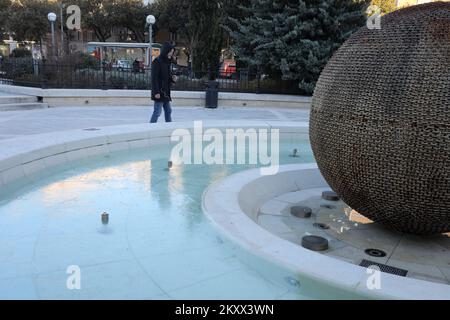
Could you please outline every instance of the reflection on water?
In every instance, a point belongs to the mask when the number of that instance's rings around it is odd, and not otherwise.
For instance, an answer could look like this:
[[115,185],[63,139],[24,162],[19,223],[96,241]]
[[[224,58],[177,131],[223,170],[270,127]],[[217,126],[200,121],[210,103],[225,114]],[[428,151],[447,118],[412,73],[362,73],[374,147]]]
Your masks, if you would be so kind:
[[75,175],[62,181],[53,182],[42,188],[43,201],[51,202],[57,200],[61,202],[70,201],[79,197],[83,194],[95,190],[100,186],[108,186],[118,188],[126,186],[126,182],[132,182],[139,183],[150,192],[152,185],[152,160],[141,161],[123,164],[119,167],[115,167],[99,168],[95,170]]
[[[255,166],[235,165],[196,165],[167,167],[171,149],[167,146],[157,146],[147,150],[116,153],[62,166],[56,174],[48,175],[43,174],[33,183],[23,184],[20,190],[2,190],[0,209],[0,292],[9,292],[10,297],[22,298],[95,299],[121,298],[140,299],[295,299],[343,296],[343,292],[317,288],[316,284],[256,258],[225,239],[210,225],[201,210],[201,194],[209,184],[231,174]],[[280,145],[280,164],[314,162],[308,141],[289,142]],[[71,291],[66,288],[66,268],[71,265],[81,266],[85,290]],[[101,215],[104,211],[109,214],[109,224],[102,224]],[[289,157],[295,147],[300,150],[299,157]],[[289,285],[285,279],[292,279],[298,286]],[[7,283],[1,280],[10,279]]]

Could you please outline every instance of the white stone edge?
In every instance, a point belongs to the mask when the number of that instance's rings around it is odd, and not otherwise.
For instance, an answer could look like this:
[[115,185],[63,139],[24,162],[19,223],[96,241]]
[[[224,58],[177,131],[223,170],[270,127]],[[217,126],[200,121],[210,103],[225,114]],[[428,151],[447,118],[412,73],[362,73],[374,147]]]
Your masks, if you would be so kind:
[[[217,229],[229,238],[258,256],[277,264],[301,276],[348,291],[367,298],[378,299],[446,300],[450,298],[450,286],[416,279],[400,277],[385,273],[381,273],[381,290],[369,290],[366,285],[368,277],[367,269],[359,266],[308,250],[281,238],[260,227],[254,220],[255,211],[265,202],[276,196],[300,188],[308,188],[308,185],[300,186],[294,175],[308,171],[309,176],[314,171],[321,176],[316,164],[281,165],[279,172],[276,176],[260,176],[260,169],[253,169],[231,175],[209,186],[203,194],[202,204],[204,213]],[[322,179],[315,187],[326,186],[326,182]]]
[[[107,90],[95,89],[45,89],[29,87],[0,84],[0,91],[12,94],[16,94],[29,95],[50,98],[76,98],[80,97],[93,98],[150,98],[150,90],[117,90],[111,89]],[[235,93],[219,92],[219,100],[226,100],[260,101],[275,102],[287,102],[309,104],[313,98],[305,96],[288,95],[266,94],[240,93]],[[171,96],[176,99],[205,99],[205,92],[199,91],[174,91]]]

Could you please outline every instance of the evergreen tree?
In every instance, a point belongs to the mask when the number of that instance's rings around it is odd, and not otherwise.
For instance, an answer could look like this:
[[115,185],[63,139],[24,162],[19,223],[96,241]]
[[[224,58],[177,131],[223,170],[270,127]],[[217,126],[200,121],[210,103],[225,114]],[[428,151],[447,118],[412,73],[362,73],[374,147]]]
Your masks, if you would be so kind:
[[[232,36],[231,38],[231,33],[238,31],[236,21],[241,21],[248,17],[250,13],[246,10],[250,5],[252,0],[222,0],[223,4],[223,11],[222,28],[226,31],[225,36],[226,40],[227,48],[228,49],[235,46],[236,42]],[[243,68],[247,67],[247,63],[241,60],[237,60],[237,68]]]
[[222,2],[219,0],[161,0],[156,2],[156,7],[159,14],[156,24],[162,28],[168,28],[171,32],[175,32],[179,34],[187,40],[187,53],[191,59],[192,65],[194,70],[206,70],[207,67],[215,68],[219,61],[221,48],[223,41],[223,30],[221,26],[222,16]]
[[[198,70],[204,70],[208,68],[212,70],[218,69],[220,61],[220,55],[224,42],[224,30],[222,26],[222,23],[225,12],[223,8],[224,3],[220,0],[202,0],[203,14],[197,18],[202,20],[202,35],[199,42],[198,50],[196,54],[197,58],[197,63],[194,64],[194,68]],[[196,18],[190,21],[195,24]]]
[[366,20],[365,11],[368,5],[368,1],[362,0],[251,0],[251,5],[243,9],[249,14],[244,20],[232,19],[236,30],[229,28],[231,35],[235,41],[234,49],[238,57],[251,65],[256,65],[273,79],[292,80],[299,83],[299,87],[304,94],[312,94],[321,71],[329,59],[339,46],[355,31],[364,24]]

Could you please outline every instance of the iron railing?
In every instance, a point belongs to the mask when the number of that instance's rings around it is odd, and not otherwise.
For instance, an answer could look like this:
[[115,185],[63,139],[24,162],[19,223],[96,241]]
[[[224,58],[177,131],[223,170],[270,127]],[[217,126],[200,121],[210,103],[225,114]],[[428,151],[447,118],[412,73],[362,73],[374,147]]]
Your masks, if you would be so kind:
[[[0,66],[0,82],[13,85],[46,88],[91,89],[126,89],[149,90],[151,86],[150,72],[147,68],[119,67],[114,67],[110,65],[94,66],[81,63],[63,63],[52,61],[41,61],[26,59],[10,59],[4,61]],[[204,91],[209,80],[213,79],[219,83],[219,91],[224,92],[290,94],[301,94],[296,83],[291,81],[273,80],[260,73],[257,68],[226,70],[204,70],[193,72],[184,68],[174,67],[174,72],[179,75],[179,80],[172,88],[179,91]]]

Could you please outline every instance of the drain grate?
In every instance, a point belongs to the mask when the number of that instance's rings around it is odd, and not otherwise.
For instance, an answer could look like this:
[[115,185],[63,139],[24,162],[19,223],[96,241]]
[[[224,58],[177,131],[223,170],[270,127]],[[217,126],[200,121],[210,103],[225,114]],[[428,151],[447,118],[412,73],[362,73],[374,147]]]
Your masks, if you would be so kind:
[[377,266],[380,270],[382,272],[391,274],[399,276],[406,277],[408,270],[402,269],[395,267],[383,264],[368,260],[364,259],[360,262],[360,266],[367,268],[368,268],[372,266]]

